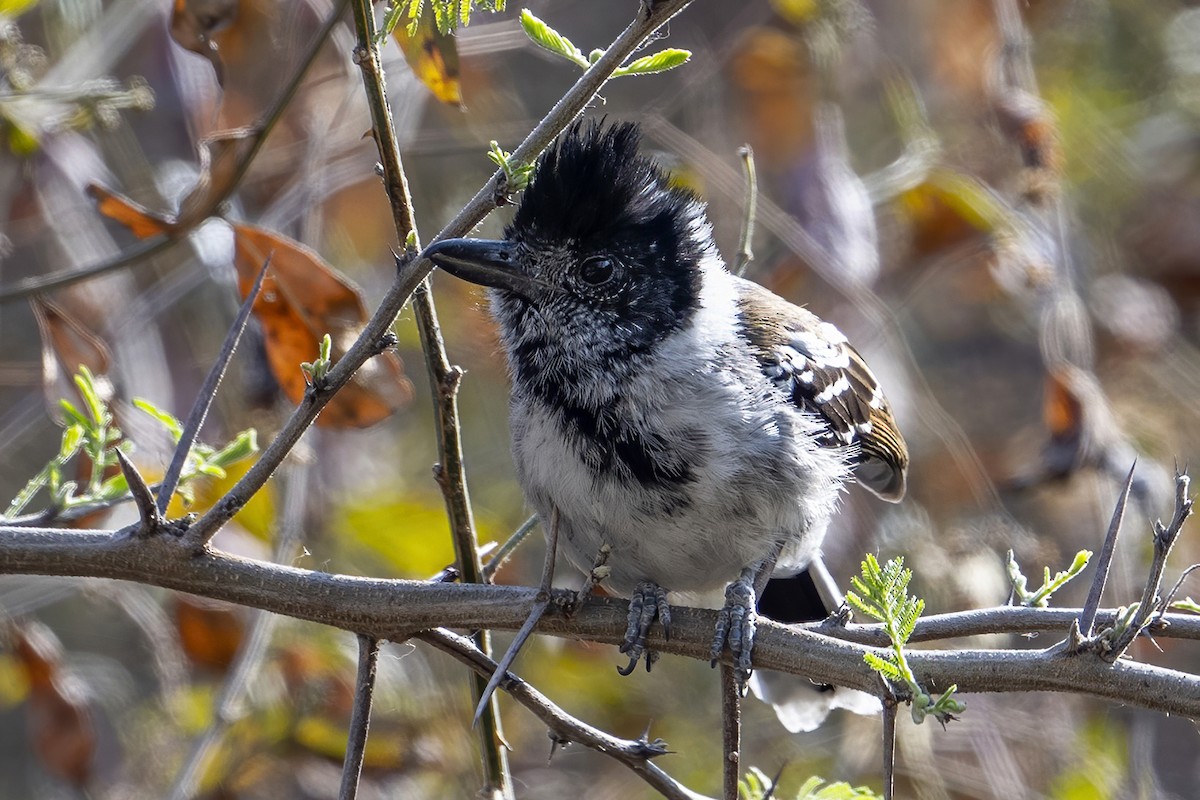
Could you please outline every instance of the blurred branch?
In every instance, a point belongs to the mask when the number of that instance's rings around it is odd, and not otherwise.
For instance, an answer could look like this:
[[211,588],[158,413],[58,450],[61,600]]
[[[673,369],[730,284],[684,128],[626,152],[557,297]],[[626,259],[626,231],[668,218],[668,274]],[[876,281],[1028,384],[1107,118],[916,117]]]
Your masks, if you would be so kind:
[[[169,588],[236,603],[386,639],[438,627],[515,630],[524,623],[538,594],[534,588],[374,579],[330,574],[232,556],[207,548],[199,553],[174,537],[133,538],[129,528],[114,532],[82,532],[58,529],[0,528],[0,572],[123,579]],[[1051,691],[1082,694],[1167,713],[1200,718],[1200,676],[1124,660],[1111,664],[1092,652],[1071,656],[1057,646],[1042,650],[976,649],[909,651],[908,658],[914,673],[932,690],[956,684],[962,693]],[[868,647],[801,627],[787,627],[763,620],[757,632],[753,666],[874,693],[880,688],[863,659]],[[628,602],[591,597],[568,614],[576,593],[558,591],[538,626],[539,633],[611,644],[622,642],[627,624]],[[653,633],[651,645],[661,652],[708,660],[716,611],[680,608],[673,611],[671,640]],[[982,612],[991,624],[955,625],[955,637],[1002,631],[1062,629],[1079,611],[1006,607]],[[1200,639],[1200,618],[1184,614],[1167,614],[1163,634]],[[1116,611],[1106,611],[1097,618],[1116,617]],[[912,639],[922,639],[920,622]]]
[[[448,360],[428,276],[415,288],[413,306],[433,396],[440,463],[434,466],[434,475],[443,495],[461,581],[472,583],[485,582],[464,468],[457,398],[463,371]],[[353,11],[358,40],[353,57],[361,69],[387,193],[400,246],[406,251],[420,249],[420,238],[388,100],[373,7],[371,0],[354,0]],[[481,796],[510,798],[514,795],[498,705],[488,700],[490,694],[483,679],[471,673],[472,692],[480,706],[475,720],[483,716],[478,732],[486,781]],[[481,629],[472,636],[481,651],[490,656],[490,632]]]
[[[357,340],[328,374],[323,382],[307,395],[259,459],[227,494],[189,531],[188,540],[194,547],[201,547],[262,487],[331,397],[345,384],[365,361],[379,352],[397,315],[432,269],[432,263],[426,258],[416,258],[402,269]],[[619,65],[660,27],[689,4],[692,0],[662,0],[649,6],[640,6],[637,18],[621,33],[601,58],[588,69],[538,124],[511,155],[517,161],[530,162],[582,111]],[[504,172],[498,170],[451,222],[444,227],[434,240],[465,235],[496,207],[496,193]]]
[[748,143],[737,150],[742,163],[745,182],[745,190],[743,218],[738,250],[732,271],[736,275],[743,276],[754,257],[752,247],[758,198],[758,186],[753,151]]

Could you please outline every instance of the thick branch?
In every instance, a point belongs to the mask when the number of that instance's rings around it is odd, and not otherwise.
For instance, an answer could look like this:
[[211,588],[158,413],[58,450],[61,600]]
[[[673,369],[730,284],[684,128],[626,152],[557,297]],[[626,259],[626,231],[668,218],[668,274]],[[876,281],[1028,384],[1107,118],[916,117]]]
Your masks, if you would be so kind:
[[[0,528],[0,572],[126,579],[206,596],[337,627],[379,638],[407,637],[411,631],[441,627],[517,630],[525,621],[538,593],[535,589],[481,585],[455,585],[334,575],[240,558],[208,549],[198,554],[171,538],[134,539],[128,532],[102,533]],[[1194,718],[1200,717],[1200,677],[1126,660],[1110,665],[1093,653],[1069,655],[1054,648],[1036,651],[1004,650],[912,651],[909,660],[921,683],[936,692],[956,683],[962,692],[1070,692]],[[763,620],[757,632],[754,666],[872,692],[879,690],[874,675],[862,661],[867,647],[802,628],[789,628]],[[627,619],[627,602],[594,597],[568,617],[562,609],[575,597],[572,591],[558,594],[538,626],[539,633],[611,644],[622,641]],[[651,635],[654,650],[707,660],[717,613],[712,611],[681,608],[674,613],[671,640]],[[1166,615],[1170,631],[1185,628],[1194,633],[1198,621],[1181,614]],[[1011,608],[1003,613],[1039,620],[1044,610]],[[1068,620],[1079,611],[1059,610]]]

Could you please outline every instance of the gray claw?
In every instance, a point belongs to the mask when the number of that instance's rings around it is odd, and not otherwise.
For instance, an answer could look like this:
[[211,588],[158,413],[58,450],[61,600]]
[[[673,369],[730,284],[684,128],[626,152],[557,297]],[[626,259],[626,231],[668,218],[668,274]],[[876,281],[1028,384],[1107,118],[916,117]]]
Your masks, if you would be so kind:
[[664,628],[664,638],[669,639],[671,618],[666,590],[651,581],[642,581],[635,588],[630,601],[627,629],[619,651],[631,657],[629,664],[625,668],[618,667],[618,672],[624,676],[630,675],[644,655],[647,672],[658,659],[658,654],[646,647],[646,637],[656,617]]
[[744,692],[744,686],[751,673],[753,644],[756,625],[756,594],[753,587],[753,575],[745,572],[726,589],[726,603],[719,613],[710,653],[711,665],[715,667],[727,645],[733,658],[739,690]]

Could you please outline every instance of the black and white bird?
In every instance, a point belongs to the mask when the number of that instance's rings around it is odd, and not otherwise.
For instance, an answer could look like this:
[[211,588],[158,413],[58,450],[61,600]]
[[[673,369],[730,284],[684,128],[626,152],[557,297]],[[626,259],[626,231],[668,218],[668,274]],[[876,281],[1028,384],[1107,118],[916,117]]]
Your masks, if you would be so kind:
[[[815,561],[844,484],[853,479],[886,501],[899,501],[905,491],[908,454],[883,393],[860,355],[831,323],[728,271],[717,251],[704,205],[692,192],[672,186],[650,159],[640,154],[637,126],[576,123],[542,157],[503,240],[454,239],[436,243],[425,252],[435,264],[460,278],[492,288],[491,303],[512,373],[511,428],[516,471],[528,500],[545,521],[557,511],[559,551],[586,574],[603,545],[609,546],[607,588],[632,597],[629,633],[621,650],[630,656],[629,671],[646,652],[646,635],[655,620],[669,624],[669,600],[723,606],[713,645],[714,660],[727,645],[743,675],[749,672],[756,603],[767,577],[801,575]],[[766,594],[791,622],[825,615],[808,581],[790,582]],[[787,597],[790,587],[800,586],[801,596]]]

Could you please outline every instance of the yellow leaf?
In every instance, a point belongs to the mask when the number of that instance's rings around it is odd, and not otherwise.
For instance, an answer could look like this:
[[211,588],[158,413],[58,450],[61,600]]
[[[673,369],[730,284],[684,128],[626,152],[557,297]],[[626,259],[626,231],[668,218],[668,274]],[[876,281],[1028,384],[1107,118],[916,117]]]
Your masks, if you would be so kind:
[[463,103],[459,78],[459,62],[455,38],[451,35],[439,33],[434,16],[430,8],[425,8],[413,36],[409,36],[406,25],[397,25],[392,33],[415,76],[425,84],[440,102],[460,107]]

